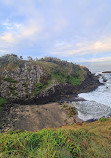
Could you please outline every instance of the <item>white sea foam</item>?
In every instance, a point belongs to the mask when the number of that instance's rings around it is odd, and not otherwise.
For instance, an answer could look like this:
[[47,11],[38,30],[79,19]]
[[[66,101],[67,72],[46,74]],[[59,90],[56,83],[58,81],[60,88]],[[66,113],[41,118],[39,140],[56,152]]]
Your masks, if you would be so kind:
[[[79,118],[83,119],[85,121],[89,119],[95,119],[99,118],[103,116],[107,117],[108,116],[111,114],[111,74],[103,74],[106,79],[109,80],[104,84],[106,85],[100,86],[95,90],[91,92],[87,93],[83,93],[79,94],[79,97],[81,97],[88,101],[74,102],[73,101],[73,105],[78,109],[78,114]],[[102,78],[100,78],[100,82],[103,82]]]

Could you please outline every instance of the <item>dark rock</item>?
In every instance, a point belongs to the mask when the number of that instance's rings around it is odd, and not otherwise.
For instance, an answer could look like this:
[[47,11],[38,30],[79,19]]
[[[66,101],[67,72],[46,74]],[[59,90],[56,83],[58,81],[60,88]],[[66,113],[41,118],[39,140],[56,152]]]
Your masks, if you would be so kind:
[[107,82],[107,79],[103,76],[102,75],[103,82]]
[[84,121],[89,123],[97,121],[97,119],[90,119],[86,121]]
[[111,113],[110,114],[109,112],[108,117],[111,117]]
[[8,100],[12,103],[23,104],[45,104],[49,102],[54,102],[59,100],[70,101],[75,101],[75,97],[80,93],[84,93],[89,92],[95,90],[98,86],[103,85],[103,84],[99,82],[98,77],[94,76],[94,74],[90,74],[92,73],[88,70],[87,71],[87,75],[84,81],[79,85],[75,86],[67,84],[54,85],[54,86],[47,90],[38,94],[35,96],[29,99],[19,98],[21,99],[15,99],[11,100],[13,99]]
[[111,73],[111,71],[103,71],[105,72],[101,72],[104,73]]

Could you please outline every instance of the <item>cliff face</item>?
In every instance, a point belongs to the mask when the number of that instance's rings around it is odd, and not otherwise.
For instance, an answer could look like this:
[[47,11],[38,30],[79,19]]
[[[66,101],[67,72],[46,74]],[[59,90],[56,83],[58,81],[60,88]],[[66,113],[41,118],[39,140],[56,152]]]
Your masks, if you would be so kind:
[[24,67],[15,69],[13,72],[7,70],[3,71],[0,72],[0,75],[2,79],[1,80],[1,87],[0,85],[1,96],[7,98],[11,98],[15,99],[20,98],[26,98],[31,94],[32,94],[34,90],[34,86],[35,84],[40,82],[40,78],[43,74],[43,72],[40,66],[31,64],[31,62],[28,62],[24,64]]
[[60,61],[59,59],[47,58],[43,60],[37,61],[25,61],[21,60],[17,57],[10,55],[7,57],[9,58],[3,57],[0,58],[1,65],[0,70],[0,92],[1,97],[5,98],[10,101],[23,104],[44,103],[46,103],[50,101],[54,101],[60,98],[61,95],[74,93],[85,92],[92,90],[98,87],[99,83],[98,79],[92,75],[88,69],[64,61]]

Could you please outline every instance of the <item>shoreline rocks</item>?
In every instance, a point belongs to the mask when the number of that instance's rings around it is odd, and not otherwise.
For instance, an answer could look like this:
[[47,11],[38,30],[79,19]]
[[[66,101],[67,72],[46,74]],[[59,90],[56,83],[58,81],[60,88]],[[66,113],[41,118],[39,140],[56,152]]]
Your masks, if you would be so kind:
[[74,86],[66,84],[55,85],[50,88],[47,90],[29,99],[25,100],[21,98],[19,99],[9,100],[9,102],[13,103],[22,104],[20,105],[25,104],[27,105],[32,104],[45,104],[51,102],[55,102],[59,100],[63,100],[63,98],[67,98],[67,102],[68,100],[68,94],[69,96],[69,101],[72,100],[70,96],[72,95],[75,101],[75,97],[76,99],[79,93],[84,93],[89,92],[95,90],[98,86],[103,85],[103,84],[99,82],[98,77],[94,76],[89,70],[85,79],[80,85]]
[[104,73],[111,73],[111,71],[103,71],[105,72],[101,72]]

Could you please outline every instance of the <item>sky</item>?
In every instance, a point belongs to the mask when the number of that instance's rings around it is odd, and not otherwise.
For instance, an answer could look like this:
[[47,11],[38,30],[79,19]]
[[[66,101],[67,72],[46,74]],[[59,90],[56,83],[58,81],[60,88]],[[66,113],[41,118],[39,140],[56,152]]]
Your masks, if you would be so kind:
[[111,63],[111,0],[0,0],[0,56],[13,53],[19,56],[21,55],[25,60],[29,56],[33,56],[33,59],[38,58],[49,56],[58,58],[76,63],[81,62],[102,62]]

